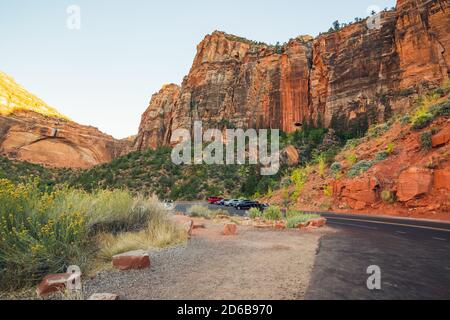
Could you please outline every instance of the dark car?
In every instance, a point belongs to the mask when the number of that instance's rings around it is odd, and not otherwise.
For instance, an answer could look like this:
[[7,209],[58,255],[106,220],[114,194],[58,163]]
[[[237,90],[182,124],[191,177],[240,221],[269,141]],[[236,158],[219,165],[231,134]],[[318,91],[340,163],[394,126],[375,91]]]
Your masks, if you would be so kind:
[[209,197],[207,201],[211,204],[214,204],[218,202],[219,201],[223,200],[223,198],[221,197]]
[[241,200],[243,201],[239,201],[235,206],[238,210],[247,210],[251,208],[260,208],[261,204],[260,203],[256,201],[246,200]]

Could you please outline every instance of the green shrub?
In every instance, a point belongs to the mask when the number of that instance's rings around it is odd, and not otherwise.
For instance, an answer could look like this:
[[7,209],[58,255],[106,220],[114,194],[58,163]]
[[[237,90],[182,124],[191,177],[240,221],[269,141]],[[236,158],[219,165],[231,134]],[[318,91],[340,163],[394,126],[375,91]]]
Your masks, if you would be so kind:
[[61,272],[71,264],[76,264],[83,268],[86,264],[89,245],[87,238],[86,217],[81,213],[74,210],[67,211],[59,209],[55,203],[53,195],[41,194],[35,183],[15,185],[7,180],[0,180],[0,289],[4,290],[20,288],[25,285],[35,283],[48,273]]
[[414,130],[418,130],[422,129],[426,127],[433,121],[435,117],[425,108],[421,108],[416,111],[411,120],[412,127]]
[[211,210],[210,215],[211,218],[215,218],[219,216],[230,216],[230,214],[227,210],[221,209],[217,209],[219,210]]
[[351,139],[347,140],[346,144],[344,148],[344,149],[348,150],[352,150],[356,148],[357,146],[361,144],[363,140],[361,138],[357,138],[355,139]]
[[212,210],[208,209],[206,206],[198,205],[192,205],[187,211],[188,214],[192,217],[197,217],[210,218],[212,214]]
[[324,156],[323,155],[319,155],[321,156],[317,157],[318,167],[319,175],[323,178],[325,175],[326,165],[326,161]]
[[327,185],[326,187],[325,185],[323,192],[324,190],[324,195],[328,197],[332,197],[333,195],[333,187],[331,185]]
[[383,190],[381,193],[381,198],[384,202],[388,203],[392,203],[396,200],[395,199],[393,192],[389,190]]
[[282,215],[281,210],[279,207],[275,206],[269,206],[263,213],[263,215],[264,219],[272,221],[282,220]]
[[432,147],[432,133],[431,131],[427,131],[427,132],[422,133],[420,137],[421,146],[423,150],[430,150]]
[[293,201],[297,200],[300,195],[301,191],[302,191],[304,186],[308,179],[308,172],[306,168],[297,168],[292,172],[290,180],[292,181],[295,187],[295,191],[292,195],[292,199]]
[[285,216],[286,219],[292,218],[297,216],[301,216],[305,213],[303,211],[291,210],[287,210]]
[[444,91],[446,94],[450,93],[450,79],[448,79],[444,81],[441,87]]
[[390,154],[394,153],[395,149],[395,144],[391,142],[391,143],[388,144],[386,148],[386,152],[390,155]]
[[263,212],[260,210],[256,208],[251,208],[248,212],[248,216],[253,219],[258,218],[263,216]]
[[296,211],[292,211],[287,213],[287,228],[298,228],[298,226],[302,223],[304,223],[312,219],[315,219],[320,218],[320,215],[312,214],[306,214],[302,212]]
[[340,162],[336,162],[332,164],[330,168],[334,175],[336,175],[340,172],[342,171],[342,166]]
[[372,161],[362,160],[355,164],[347,173],[348,177],[355,177],[367,171],[372,167],[374,163]]
[[346,156],[346,160],[351,164],[349,165],[353,165],[357,163],[358,159],[356,155],[357,154],[351,153]]
[[450,99],[446,101],[435,105],[430,108],[430,112],[434,117],[443,116],[450,116]]
[[405,115],[401,117],[400,122],[402,125],[406,125],[410,123],[411,121],[411,119],[409,115]]
[[378,152],[375,157],[375,161],[380,162],[378,161],[382,161],[388,158],[389,154],[387,151],[380,151],[382,152]]
[[368,136],[373,138],[381,136],[383,134],[389,130],[389,126],[386,122],[382,124],[370,127],[368,131]]

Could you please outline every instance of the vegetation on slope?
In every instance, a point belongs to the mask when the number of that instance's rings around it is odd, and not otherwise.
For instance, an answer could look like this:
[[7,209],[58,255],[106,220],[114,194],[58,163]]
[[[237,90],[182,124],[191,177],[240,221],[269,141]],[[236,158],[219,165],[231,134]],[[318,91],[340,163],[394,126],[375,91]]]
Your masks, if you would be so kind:
[[[24,162],[11,161],[5,158],[0,158],[0,178],[5,178],[15,182],[26,182],[32,177],[39,177],[39,184],[41,189],[48,187],[52,188],[60,184],[65,184],[88,191],[100,189],[127,189],[135,194],[156,195],[161,199],[184,200],[205,199],[212,195],[221,195],[231,197],[258,197],[280,187],[284,183],[282,177],[288,175],[291,170],[284,165],[276,176],[261,176],[259,165],[185,165],[179,166],[172,163],[171,156],[171,148],[162,147],[155,150],[148,150],[144,152],[135,152],[115,159],[109,163],[97,166],[88,170],[52,169]],[[318,158],[328,160],[333,154],[333,148],[325,150],[329,146],[321,144],[327,131],[323,129],[307,129],[303,131],[290,134],[281,134],[281,147],[288,145],[294,145],[300,152],[302,164],[307,162],[314,158]]]
[[68,169],[51,169],[43,167],[43,166],[26,162],[9,160],[7,157],[0,157],[0,179],[6,179],[16,183],[23,183],[28,182],[34,178],[38,178],[37,182],[40,190],[44,190],[47,188],[51,188],[58,184],[63,177],[72,175],[72,170]]
[[87,190],[91,190],[99,188],[127,188],[135,193],[154,194],[163,199],[184,200],[204,199],[212,195],[226,195],[231,197],[244,196],[250,196],[258,192],[265,192],[274,184],[280,176],[266,177],[259,175],[259,167],[255,165],[185,165],[179,166],[172,163],[171,156],[171,148],[160,148],[156,150],[148,150],[144,152],[135,152],[116,159],[110,163],[95,167],[89,170],[81,172],[69,178],[69,183]]
[[[336,199],[333,191],[332,184],[337,181],[346,181],[357,178],[377,165],[379,171],[385,160],[389,161],[394,155],[398,160],[401,153],[404,157],[404,147],[396,144],[405,142],[406,137],[417,136],[413,141],[419,140],[420,148],[417,159],[431,159],[423,168],[436,168],[439,161],[428,155],[432,150],[432,137],[443,129],[441,125],[446,123],[445,118],[450,116],[450,81],[446,81],[441,87],[419,96],[412,105],[410,112],[395,115],[387,122],[371,126],[363,136],[350,136],[343,147],[339,144],[332,148],[328,147],[324,148],[322,153],[318,155],[318,149],[314,149],[312,160],[302,164],[290,172],[290,176],[285,176],[281,179],[286,182],[279,190],[274,190],[273,194],[267,194],[264,200],[289,207],[329,210]],[[394,192],[384,189],[380,191],[381,200],[386,204],[394,205],[398,204]],[[442,160],[449,156],[444,150],[442,154]],[[407,161],[402,165],[407,165],[408,156],[401,161]]]
[[68,119],[67,117],[61,114],[55,109],[49,106],[43,101],[30,93],[21,86],[15,82],[13,78],[0,71],[0,115],[8,115],[18,111],[31,111],[50,117],[64,119]]

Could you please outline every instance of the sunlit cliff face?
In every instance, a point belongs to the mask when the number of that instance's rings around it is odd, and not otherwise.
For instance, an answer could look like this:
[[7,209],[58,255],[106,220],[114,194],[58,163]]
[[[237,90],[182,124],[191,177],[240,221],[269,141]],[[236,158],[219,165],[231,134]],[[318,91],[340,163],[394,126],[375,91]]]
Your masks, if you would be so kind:
[[55,109],[49,106],[43,101],[27,91],[21,86],[15,82],[13,78],[0,71],[0,115],[9,115],[18,111],[32,111],[45,116],[62,119],[69,119],[60,113]]

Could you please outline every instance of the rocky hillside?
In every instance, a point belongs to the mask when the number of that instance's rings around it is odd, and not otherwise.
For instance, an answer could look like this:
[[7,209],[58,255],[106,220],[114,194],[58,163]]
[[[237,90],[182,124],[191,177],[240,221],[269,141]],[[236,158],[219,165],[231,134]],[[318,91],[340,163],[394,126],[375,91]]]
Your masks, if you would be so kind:
[[445,86],[420,97],[413,105],[414,110],[407,114],[397,116],[385,123],[372,127],[365,137],[348,141],[346,146],[328,164],[320,160],[307,166],[298,168],[291,174],[289,186],[278,190],[272,195],[266,197],[266,201],[303,210],[310,210],[364,213],[383,214],[446,220],[450,220],[450,100],[448,94],[450,90],[450,81]]
[[150,195],[155,194],[161,199],[184,200],[204,200],[214,194],[232,197],[249,196],[266,193],[269,188],[276,186],[284,169],[276,176],[259,176],[260,168],[256,166],[224,165],[201,165],[191,166],[185,165],[179,166],[172,163],[171,158],[171,149],[162,147],[155,150],[148,150],[144,152],[131,152],[124,156],[118,157],[110,162],[85,170],[78,170],[63,168],[51,168],[22,161],[14,161],[0,156],[0,179],[6,179],[16,182],[26,182],[36,177],[41,188],[51,188],[63,184],[67,184],[90,192],[100,189],[127,189],[136,194]]
[[87,168],[101,163],[108,162],[128,149],[131,142],[125,140],[119,141],[95,128],[78,124],[70,120],[27,91],[4,73],[0,73],[0,154],[13,159],[22,160],[54,167]]
[[316,37],[301,36],[281,46],[271,46],[251,41],[221,32],[215,32],[207,37],[197,46],[197,53],[191,69],[180,87],[173,84],[164,87],[152,97],[150,105],[143,116],[134,149],[141,150],[169,144],[172,131],[178,128],[191,128],[193,120],[203,120],[205,127],[231,127],[278,128],[290,133],[305,124],[334,129],[341,136],[354,136],[363,134],[372,124],[385,122],[392,114],[409,108],[410,102],[419,94],[438,86],[448,77],[450,62],[450,7],[445,0],[399,0],[395,10],[381,13],[380,28],[371,28],[365,20]]

